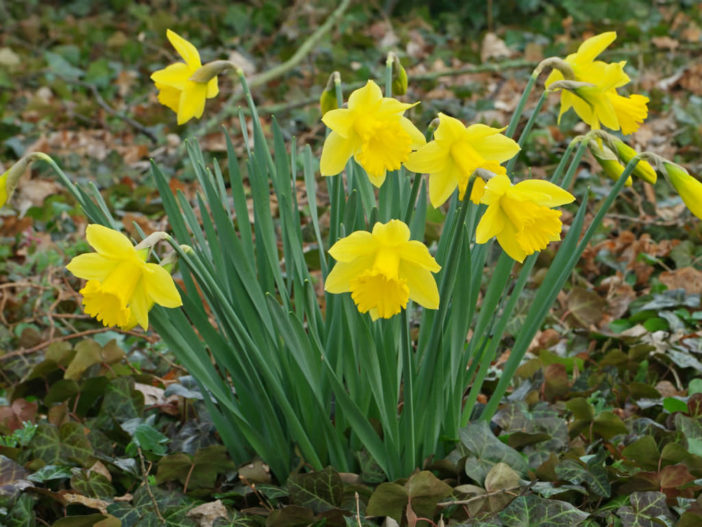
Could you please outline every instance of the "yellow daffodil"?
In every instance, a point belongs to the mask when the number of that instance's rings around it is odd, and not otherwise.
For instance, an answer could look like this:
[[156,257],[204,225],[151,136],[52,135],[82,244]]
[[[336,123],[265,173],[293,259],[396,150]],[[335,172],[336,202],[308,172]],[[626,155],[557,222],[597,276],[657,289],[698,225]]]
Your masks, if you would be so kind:
[[151,77],[159,91],[158,100],[163,104],[177,113],[177,121],[180,126],[193,118],[200,118],[203,113],[206,99],[215,97],[218,93],[218,85],[216,75],[207,82],[196,82],[189,79],[202,66],[199,53],[192,44],[169,29],[166,36],[185,62],[177,62],[153,73]]
[[[470,177],[476,169],[482,168],[497,174],[506,174],[506,169],[499,164],[513,158],[521,149],[516,142],[500,133],[505,129],[494,128],[481,124],[476,124],[466,127],[459,120],[439,112],[439,125],[434,134],[434,139],[411,154],[405,164],[406,168],[415,172],[429,174],[429,194],[432,205],[437,208],[449,198],[455,189],[459,188],[459,198],[463,198]],[[470,198],[478,202],[482,193],[483,179],[477,178]]]
[[369,312],[373,320],[392,317],[406,307],[409,299],[429,309],[437,309],[439,305],[439,294],[433,274],[441,269],[424,244],[410,240],[410,231],[407,225],[399,220],[392,220],[385,224],[375,223],[372,232],[357,231],[338,241],[328,251],[337,262],[325,280],[325,291],[336,294],[349,292],[360,313]]
[[674,163],[668,162],[663,163],[670,182],[679,194],[685,204],[688,208],[697,218],[702,219],[702,182],[693,177],[682,167]]
[[572,202],[575,198],[572,194],[549,182],[541,180],[526,180],[513,185],[506,175],[496,175],[486,183],[481,203],[489,205],[478,225],[476,233],[476,243],[484,243],[495,236],[503,249],[514,260],[522,262],[526,256],[546,248],[549,242],[559,241],[562,225],[560,220],[561,212],[551,208]]
[[[565,61],[572,69],[574,76],[571,83],[561,83],[561,106],[559,118],[572,107],[581,119],[594,129],[599,129],[601,125],[614,130],[621,130],[623,134],[630,134],[636,131],[647,116],[647,104],[649,99],[642,95],[636,94],[626,97],[618,94],[617,89],[629,83],[630,79],[624,71],[625,61],[611,64],[595,60],[616,38],[616,32],[607,32],[590,38],[583,42],[576,53],[567,56]],[[554,69],[546,80],[546,88],[565,78],[561,71]]]
[[383,97],[379,86],[370,79],[365,86],[354,91],[349,97],[348,108],[331,110],[325,113],[322,120],[331,130],[324,143],[320,164],[320,171],[323,176],[332,176],[341,172],[351,156],[362,166],[375,186],[380,187],[385,180],[386,172],[399,169],[413,150],[426,143],[423,134],[402,114],[416,104],[401,103],[395,99]]
[[83,302],[86,313],[96,318],[106,326],[118,326],[124,329],[128,329],[138,324],[146,330],[148,326],[148,313],[154,303],[171,308],[182,306],[181,298],[169,272],[157,264],[145,262],[149,249],[137,250],[125,235],[101,225],[92,224],[87,227],[86,233],[87,241],[97,252],[75,256],[66,268],[77,277],[88,280],[87,284],[80,292],[83,296]]

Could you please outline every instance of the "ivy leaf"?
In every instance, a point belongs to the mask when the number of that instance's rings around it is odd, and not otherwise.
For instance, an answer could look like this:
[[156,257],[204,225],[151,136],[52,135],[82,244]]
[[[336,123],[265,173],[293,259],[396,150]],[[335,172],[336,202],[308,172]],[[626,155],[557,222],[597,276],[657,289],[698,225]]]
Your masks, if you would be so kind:
[[337,508],[341,505],[343,498],[343,483],[338,473],[328,466],[324,470],[303,474],[291,474],[287,482],[291,503],[310,508],[316,513],[322,512]]
[[621,507],[617,510],[617,514],[621,520],[624,527],[659,527],[662,525],[672,525],[673,518],[666,503],[666,495],[660,492],[633,492],[629,498],[630,506]]
[[491,431],[488,424],[482,422],[472,423],[459,431],[461,441],[463,449],[468,456],[465,463],[465,470],[467,475],[480,484],[483,484],[485,477],[493,466],[500,462],[505,463],[521,475],[526,474],[528,466],[521,454],[498,439]]
[[24,489],[33,485],[26,477],[30,474],[23,467],[7,457],[0,455],[0,496],[5,497],[13,497]]
[[563,501],[544,499],[534,495],[516,497],[510,504],[499,516],[505,527],[577,527],[590,515]]
[[103,475],[97,472],[82,470],[74,473],[70,480],[71,487],[76,491],[86,496],[94,498],[109,498],[115,495],[116,491],[108,479]]
[[40,459],[46,463],[55,465],[64,464],[68,461],[87,467],[94,462],[94,452],[83,426],[75,422],[67,422],[62,425],[60,429],[49,423],[40,423],[29,445],[34,457]]
[[556,474],[561,480],[565,480],[574,484],[585,483],[593,492],[599,496],[608,498],[611,494],[611,487],[605,470],[600,466],[596,466],[585,467],[575,460],[569,459],[565,459],[558,464],[555,469]]
[[[123,502],[117,502],[110,504],[107,508],[107,512],[120,519],[123,527],[163,527],[163,523],[158,517],[154,509],[154,505],[146,488],[142,485],[136,490],[131,504]],[[160,512],[169,527],[196,527],[196,523],[185,515],[194,507],[194,501],[177,492],[169,492],[153,486],[150,488]]]

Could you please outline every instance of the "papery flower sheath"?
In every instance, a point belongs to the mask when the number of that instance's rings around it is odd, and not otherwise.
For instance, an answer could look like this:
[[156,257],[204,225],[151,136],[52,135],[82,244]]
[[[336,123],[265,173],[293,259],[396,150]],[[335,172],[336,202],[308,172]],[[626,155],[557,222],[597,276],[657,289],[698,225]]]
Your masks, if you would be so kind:
[[547,181],[531,179],[513,185],[506,175],[496,175],[486,183],[481,202],[488,206],[479,223],[476,232],[476,243],[485,243],[493,237],[497,237],[497,241],[506,253],[516,261],[522,262],[526,256],[546,248],[550,242],[559,240],[562,226],[560,219],[561,212],[551,208],[572,202],[575,198],[572,194]]
[[385,179],[387,171],[398,170],[407,159],[412,151],[426,142],[423,134],[402,114],[417,103],[411,104],[402,103],[395,99],[383,97],[381,90],[375,82],[369,80],[365,86],[356,90],[350,95],[347,108],[331,110],[325,113],[322,120],[331,131],[324,142],[320,165],[320,171],[323,176],[332,176],[341,172],[352,156],[364,169],[375,186],[380,187]]
[[204,111],[206,99],[215,97],[218,93],[218,84],[216,75],[207,82],[196,82],[189,79],[202,66],[199,53],[195,46],[169,29],[166,34],[168,39],[184,61],[175,63],[153,73],[151,77],[159,91],[158,100],[163,104],[177,113],[177,121],[180,126],[193,118],[200,118]]
[[[457,187],[462,200],[470,177],[476,169],[481,168],[497,174],[506,174],[506,169],[500,164],[512,158],[519,152],[520,148],[516,142],[500,133],[505,129],[492,128],[483,124],[474,124],[466,127],[458,119],[439,113],[439,125],[434,134],[434,139],[411,154],[405,164],[406,168],[412,171],[429,174],[429,194],[432,205],[437,208],[445,202]],[[470,199],[478,202],[482,193],[482,179],[477,179]]]
[[166,269],[154,263],[146,263],[148,249],[138,250],[133,246],[127,237],[116,231],[97,224],[90,224],[86,230],[87,241],[97,252],[84,254],[74,257],[66,268],[77,277],[89,280],[80,292],[83,296],[83,302],[86,313],[96,318],[106,326],[118,326],[123,329],[129,329],[139,324],[145,331],[148,327],[148,313],[155,303],[170,308],[182,306],[182,300],[171,276]]
[[[559,118],[572,107],[580,118],[595,130],[603,126],[615,130],[621,130],[623,134],[630,134],[636,131],[646,118],[648,98],[637,93],[627,97],[618,94],[617,89],[629,83],[631,78],[624,72],[625,61],[611,63],[595,60],[616,38],[616,32],[606,32],[588,39],[581,44],[576,53],[567,56],[565,60],[573,70],[575,85],[571,88],[561,90],[561,105]],[[548,89],[553,83],[564,79],[563,72],[554,69],[547,79],[545,84]]]
[[663,165],[669,180],[680,196],[688,208],[697,218],[702,219],[702,183],[691,175],[682,167],[674,163],[664,161]]
[[329,253],[337,262],[325,280],[325,291],[336,294],[349,292],[360,313],[369,313],[373,320],[392,317],[406,307],[409,299],[429,309],[437,309],[439,305],[439,293],[433,274],[441,269],[425,245],[418,241],[410,240],[410,228],[400,220],[392,220],[385,224],[375,223],[372,232],[357,231],[338,241],[330,248]]

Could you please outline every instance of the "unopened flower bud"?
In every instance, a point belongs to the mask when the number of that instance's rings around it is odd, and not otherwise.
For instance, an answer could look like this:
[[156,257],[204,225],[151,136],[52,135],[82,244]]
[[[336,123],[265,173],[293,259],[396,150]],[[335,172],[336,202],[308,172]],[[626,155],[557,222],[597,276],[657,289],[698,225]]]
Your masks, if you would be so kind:
[[393,54],[392,77],[392,92],[394,96],[403,95],[407,92],[408,86],[408,76],[397,55]]
[[31,152],[23,157],[15,163],[5,172],[0,177],[0,209],[9,200],[18,184],[19,180],[29,166],[37,159],[47,160],[51,160],[47,155],[41,152]]
[[[619,180],[625,168],[618,160],[617,155],[604,145],[601,146],[597,144],[597,141],[591,140],[588,145],[590,150],[607,177],[615,181]],[[632,186],[632,179],[629,175],[625,184],[627,186]]]
[[[611,147],[615,150],[619,158],[625,166],[629,161],[637,155],[636,151],[618,138],[612,136],[609,142]],[[657,180],[657,175],[655,170],[650,163],[644,160],[640,160],[635,167],[631,174],[651,184],[655,184]]]
[[678,193],[689,210],[698,218],[702,219],[702,183],[692,176],[682,167],[672,162],[664,161],[663,166],[666,172],[669,181]]
[[326,86],[320,97],[320,107],[321,115],[324,116],[327,112],[338,108],[338,101],[336,95],[336,81],[340,82],[340,77],[338,72],[333,72],[330,76]]

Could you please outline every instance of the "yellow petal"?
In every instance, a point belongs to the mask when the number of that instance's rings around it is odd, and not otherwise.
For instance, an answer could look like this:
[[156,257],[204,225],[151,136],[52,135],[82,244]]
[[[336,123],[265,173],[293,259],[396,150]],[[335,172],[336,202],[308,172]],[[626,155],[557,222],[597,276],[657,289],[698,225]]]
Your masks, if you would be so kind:
[[350,291],[350,282],[372,266],[373,260],[372,256],[365,257],[356,259],[351,262],[337,262],[333,268],[327,276],[324,283],[324,287],[325,291],[334,294],[346,293]]
[[157,264],[147,262],[145,271],[142,276],[142,289],[147,293],[147,299],[155,303],[168,308],[175,308],[182,305],[182,300],[173,279],[167,270]]
[[527,254],[519,244],[516,238],[516,232],[514,227],[508,220],[505,224],[505,228],[497,235],[497,240],[500,245],[507,255],[516,261],[523,262]]
[[496,201],[505,194],[512,185],[510,179],[505,175],[499,174],[493,177],[486,183],[481,203],[489,205]]
[[459,184],[458,177],[460,170],[451,160],[445,168],[439,171],[429,174],[429,193],[430,201],[433,207],[437,208],[447,201]]
[[372,80],[368,80],[365,86],[356,90],[349,95],[348,107],[351,111],[357,108],[365,109],[372,108],[377,105],[379,105],[383,98],[382,92],[379,86]]
[[591,62],[611,44],[616,38],[616,32],[610,31],[594,36],[584,41],[579,47],[575,59],[579,63]]
[[440,112],[438,115],[439,121],[439,125],[434,134],[434,138],[437,140],[451,142],[456,141],[462,138],[466,132],[466,128],[461,121]]
[[493,133],[471,141],[473,147],[484,159],[497,161],[500,163],[507,161],[516,155],[520,150],[518,143],[500,133]]
[[470,200],[475,204],[479,204],[483,196],[486,183],[481,177],[476,177],[474,181],[473,187],[471,193]]
[[417,149],[426,144],[426,139],[424,135],[410,120],[403,116],[400,119],[400,124],[405,131],[410,137],[412,142],[411,145],[413,149]]
[[132,315],[127,323],[127,326],[137,323],[146,331],[148,328],[148,313],[154,303],[149,303],[148,295],[143,287],[140,287],[135,290],[130,302],[130,308]]
[[155,87],[159,90],[158,97],[158,101],[172,110],[177,113],[178,109],[180,105],[181,90],[179,90],[170,86],[162,85],[156,82]]
[[119,261],[102,255],[97,253],[86,253],[73,258],[66,267],[68,271],[72,273],[76,277],[88,280],[104,281],[107,277],[115,268],[119,263]]
[[439,293],[435,279],[431,272],[424,268],[404,262],[400,264],[400,276],[405,279],[409,290],[409,298],[418,304],[428,309],[438,309],[440,300]]
[[488,206],[480,221],[476,230],[476,243],[482,244],[485,243],[493,237],[498,235],[505,227],[508,222],[506,215],[502,211],[498,202]]
[[375,224],[372,231],[372,236],[379,244],[389,246],[396,246],[408,241],[410,237],[410,229],[402,220],[393,219],[384,224],[377,222]]
[[545,87],[547,88],[554,82],[556,82],[564,79],[563,75],[559,70],[555,69],[553,69],[550,73],[545,82]]
[[431,255],[427,247],[422,242],[415,240],[410,240],[399,247],[400,257],[402,262],[406,262],[431,272],[435,273],[441,270],[441,267]]
[[376,245],[374,241],[373,236],[370,232],[364,231],[356,231],[339,240],[329,249],[329,253],[333,258],[339,262],[350,262],[357,258],[373,254],[376,250]]
[[170,65],[165,68],[152,73],[151,78],[154,82],[161,85],[168,86],[182,90],[185,86],[193,72],[185,63],[179,62]]
[[218,80],[216,76],[215,75],[207,84],[207,98],[213,98],[217,96],[219,92],[218,84]]
[[448,162],[450,162],[449,156],[450,152],[445,142],[431,141],[414,152],[410,154],[404,166],[409,170],[418,173],[426,173],[430,174],[442,171]]
[[320,171],[322,176],[333,176],[343,171],[346,164],[353,153],[354,145],[353,141],[345,138],[333,130],[325,140],[320,161]]
[[200,55],[195,46],[168,28],[167,33],[167,38],[176,50],[185,61],[186,64],[193,70],[201,67]]
[[189,81],[185,87],[181,95],[180,102],[177,114],[177,122],[180,126],[193,118],[200,118],[204,111],[205,104],[207,93],[207,84]]
[[337,109],[326,112],[322,118],[322,122],[329,128],[344,138],[348,138],[353,133],[354,118],[355,120],[354,113],[347,109]]
[[91,247],[96,250],[99,254],[109,258],[122,259],[133,258],[136,253],[133,246],[127,237],[123,234],[117,231],[98,224],[90,224],[86,229],[86,238]]
[[558,206],[573,202],[575,198],[572,194],[558,186],[547,181],[535,179],[530,179],[519,182],[510,189],[510,195],[516,199],[527,199],[543,206],[550,207]]

